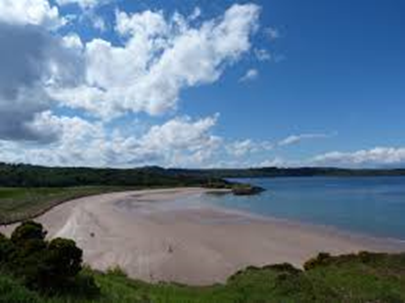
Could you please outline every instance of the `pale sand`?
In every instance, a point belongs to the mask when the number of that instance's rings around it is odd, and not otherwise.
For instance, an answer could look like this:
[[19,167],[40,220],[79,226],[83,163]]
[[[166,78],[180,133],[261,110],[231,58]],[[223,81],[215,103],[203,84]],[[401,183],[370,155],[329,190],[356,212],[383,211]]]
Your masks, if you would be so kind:
[[[251,265],[257,266],[285,262],[300,266],[309,258],[321,251],[326,251],[334,254],[356,252],[361,250],[382,251],[405,251],[405,244],[399,241],[370,238],[338,232],[333,229],[306,225],[282,220],[256,217],[252,215],[205,205],[183,203],[177,204],[170,201],[191,195],[197,201],[199,196],[207,191],[199,188],[183,188],[181,189],[151,190],[107,194],[74,200],[56,207],[36,220],[44,224],[51,238],[58,237],[73,238],[84,251],[84,261],[93,267],[102,270],[117,265],[121,266],[130,276],[149,281],[171,281],[199,285],[221,282],[238,270]],[[8,234],[14,226],[8,226],[0,229]]]

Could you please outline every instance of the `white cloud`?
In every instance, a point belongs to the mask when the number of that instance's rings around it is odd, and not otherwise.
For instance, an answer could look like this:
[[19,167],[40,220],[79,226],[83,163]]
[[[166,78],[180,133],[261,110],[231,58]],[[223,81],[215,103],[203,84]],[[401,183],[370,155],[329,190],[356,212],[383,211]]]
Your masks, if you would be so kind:
[[65,5],[72,4],[76,4],[82,8],[83,9],[90,9],[95,7],[98,6],[104,5],[110,2],[112,2],[112,0],[56,0],[57,4],[62,6]]
[[336,135],[334,134],[328,134],[315,133],[311,134],[307,134],[291,135],[281,140],[276,144],[279,146],[286,146],[299,143],[305,140],[318,139],[326,139]]
[[107,25],[105,21],[102,17],[97,15],[93,15],[91,18],[91,20],[95,29],[97,29],[102,32],[103,32],[107,29]]
[[83,73],[82,64],[76,50],[70,44],[69,39],[63,40],[53,36],[40,27],[0,23],[0,128],[0,139],[17,140],[39,140],[50,139],[47,135],[43,136],[29,127],[36,115],[48,109],[55,104],[55,100],[46,91],[46,85],[51,85],[75,86]]
[[274,157],[276,158],[266,160],[262,162],[261,162],[257,165],[254,166],[258,167],[287,167],[291,165],[289,162],[280,157]]
[[[133,14],[118,11],[116,15],[116,31],[122,40],[120,45],[96,38],[86,43],[74,32],[61,36],[53,30],[68,19],[59,15],[58,8],[45,0],[0,0],[0,161],[23,162],[49,165],[120,166],[154,164],[169,166],[196,166],[207,165],[224,147],[222,138],[212,134],[218,119],[216,115],[196,120],[186,117],[177,117],[162,124],[153,126],[143,134],[129,134],[129,130],[118,122],[113,130],[107,121],[124,114],[143,112],[153,115],[173,112],[176,108],[182,91],[188,88],[213,83],[219,79],[225,69],[236,62],[251,49],[251,36],[257,28],[260,8],[255,4],[233,5],[221,16],[210,20],[194,22],[197,18],[201,19],[201,11],[197,8],[191,16],[175,14],[167,19],[162,11],[149,11]],[[59,5],[75,2],[85,9],[92,9],[97,1],[57,0]],[[64,106],[79,110],[80,116],[65,116],[58,111]],[[100,120],[94,115],[89,120],[89,114],[101,115],[106,120]],[[261,143],[256,143],[258,148],[264,148]],[[239,149],[250,149],[240,144]]]
[[245,156],[249,154],[260,154],[275,150],[282,147],[298,144],[306,140],[322,139],[326,139],[331,137],[335,135],[335,133],[331,134],[307,134],[291,135],[281,140],[274,142],[267,140],[261,140],[255,141],[250,139],[240,140],[233,141],[226,144],[225,148],[228,154],[235,157],[241,157]]
[[0,151],[0,158],[4,161],[18,163],[30,163],[46,165],[84,165],[88,166],[95,165],[102,165],[104,148],[103,149],[104,140],[103,127],[99,124],[93,124],[87,121],[77,117],[58,117],[47,111],[38,115],[32,125],[33,128],[39,131],[57,135],[57,140],[53,141],[49,144],[27,144],[22,142],[10,141],[0,141],[3,147]]
[[255,48],[254,53],[256,57],[259,61],[267,61],[271,60],[271,56],[269,52],[265,49],[256,49]]
[[388,147],[375,147],[377,148],[361,150],[353,152],[331,152],[316,156],[309,161],[315,165],[339,166],[358,167],[377,167],[386,166],[405,165],[405,148],[401,147],[400,148]]
[[281,37],[280,31],[277,28],[273,27],[267,27],[264,31],[265,35],[267,36],[270,41],[273,41]]
[[196,20],[202,15],[202,11],[201,11],[200,7],[196,7],[193,12],[189,17],[188,20],[192,21]]
[[238,157],[246,156],[247,154],[258,153],[266,151],[270,151],[273,150],[274,146],[271,142],[267,141],[254,141],[250,139],[245,139],[247,140],[239,140],[229,143],[226,146],[227,153],[233,156]]
[[37,115],[31,126],[35,131],[44,132],[50,135],[55,134],[58,139],[49,144],[39,144],[27,145],[20,142],[0,140],[1,149],[0,154],[1,161],[32,163],[46,165],[113,166],[122,167],[138,165],[146,165],[157,164],[167,166],[198,166],[209,160],[212,155],[220,146],[221,138],[210,134],[217,121],[217,116],[208,117],[198,120],[193,120],[187,117],[180,117],[172,119],[161,125],[156,125],[150,128],[145,134],[138,137],[123,135],[119,128],[112,131],[108,130],[102,123],[92,123],[78,117],[61,117],[54,115],[50,110]]
[[176,109],[180,93],[187,88],[212,83],[218,80],[226,67],[239,59],[241,55],[251,49],[250,36],[257,27],[259,7],[252,4],[232,5],[221,18],[205,21],[198,27],[191,26],[186,18],[176,14],[166,20],[162,12],[147,11],[130,15],[124,12],[117,12],[117,32],[121,34],[125,40],[125,46],[116,46],[102,39],[95,39],[86,44],[87,72],[86,82],[73,90],[51,89],[50,91],[55,98],[62,99],[67,105],[84,108],[95,113],[108,116],[128,112],[146,112],[153,115],[161,114]]
[[0,0],[0,21],[12,24],[26,25],[27,24],[44,26],[48,28],[55,28],[64,24],[65,20],[60,17],[58,9],[56,6],[51,6],[47,0]]
[[241,77],[239,81],[241,82],[245,82],[254,80],[258,78],[259,74],[258,70],[256,69],[249,69],[245,74],[245,75]]
[[189,118],[178,118],[171,120],[160,126],[153,126],[141,139],[139,143],[142,149],[150,152],[159,151],[160,156],[164,157],[167,164],[174,166],[197,165],[208,159],[212,155],[213,151],[217,149],[222,139],[209,133],[215,125],[218,117],[214,116],[195,121],[193,121]]

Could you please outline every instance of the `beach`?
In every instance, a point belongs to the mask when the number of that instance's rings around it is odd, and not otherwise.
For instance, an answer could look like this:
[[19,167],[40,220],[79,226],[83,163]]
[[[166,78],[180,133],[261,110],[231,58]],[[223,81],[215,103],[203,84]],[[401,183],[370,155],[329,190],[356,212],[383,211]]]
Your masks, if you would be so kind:
[[[197,200],[200,195],[208,194],[209,190],[200,188],[178,188],[174,189],[145,190],[105,194],[77,199],[61,204],[35,220],[43,224],[48,231],[48,238],[62,237],[74,239],[84,253],[84,262],[96,269],[104,270],[116,266],[123,268],[129,276],[151,282],[170,281],[194,285],[205,285],[223,282],[235,272],[248,266],[261,266],[277,263],[288,262],[300,268],[306,260],[321,252],[338,254],[362,251],[405,251],[405,244],[395,240],[374,238],[342,232],[330,228],[298,223],[285,220],[261,217],[242,212],[205,204],[194,203],[190,206],[185,203],[175,203],[186,197]],[[16,225],[1,227],[1,231],[9,234]]]

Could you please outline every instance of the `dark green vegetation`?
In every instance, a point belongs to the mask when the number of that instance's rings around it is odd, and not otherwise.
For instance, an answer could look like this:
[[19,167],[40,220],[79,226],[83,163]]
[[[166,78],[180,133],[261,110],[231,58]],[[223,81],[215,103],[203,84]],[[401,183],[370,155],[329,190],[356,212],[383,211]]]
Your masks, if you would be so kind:
[[306,168],[278,168],[274,167],[241,169],[166,169],[158,167],[146,167],[129,169],[93,168],[73,167],[69,168],[59,167],[48,167],[18,164],[8,164],[0,163],[0,186],[7,187],[62,187],[85,186],[129,186],[144,187],[163,186],[167,187],[182,186],[200,186],[221,188],[229,186],[230,183],[223,180],[223,178],[262,177],[339,176],[405,176],[405,169],[380,170],[376,169],[359,169],[321,168],[310,167]]
[[148,167],[129,169],[91,168],[80,168],[48,167],[18,164],[17,165],[0,163],[0,186],[5,187],[63,187],[86,186],[125,186],[142,188],[149,187],[177,187],[181,186],[226,187],[230,183],[221,179],[208,176],[198,175],[192,175],[184,171],[167,170],[159,167]]
[[169,170],[173,173],[187,174],[193,176],[219,178],[259,178],[288,177],[313,177],[317,176],[326,177],[356,177],[379,176],[405,176],[405,169],[349,169],[339,168],[317,167],[284,168],[271,167],[264,167],[260,168],[232,169],[197,169],[193,170],[173,169]]
[[[13,279],[27,289],[19,291],[23,294],[33,290],[42,295],[48,296],[68,294],[80,294],[88,298],[95,296],[100,292],[92,276],[86,276],[81,272],[82,268],[82,251],[78,248],[73,240],[58,238],[48,241],[45,240],[46,233],[41,224],[31,221],[27,221],[16,228],[9,239],[0,233],[0,270],[3,280],[8,284],[13,283],[7,279]],[[7,289],[4,285],[0,288]]]
[[83,187],[69,187],[61,188],[57,187],[49,188],[34,188],[0,187],[0,224],[6,224],[18,222],[26,219],[33,218],[45,212],[51,208],[63,202],[73,199],[86,196],[116,191],[132,189],[128,187],[106,186],[85,186]]
[[239,196],[254,195],[259,194],[264,191],[264,189],[260,187],[251,185],[249,184],[235,184],[232,189],[232,193],[235,195]]
[[204,287],[195,287],[169,283],[152,284],[128,278],[122,270],[115,268],[103,273],[82,266],[82,253],[71,240],[57,239],[48,242],[44,240],[45,233],[40,225],[33,222],[27,222],[16,229],[10,239],[0,235],[0,302],[15,303],[71,303],[75,302],[126,303],[217,303],[314,302],[385,302],[389,303],[405,302],[405,254],[390,254],[361,252],[357,254],[334,256],[324,253],[308,261],[304,266],[305,270],[300,270],[288,264],[269,265],[261,268],[250,267],[235,274],[228,279],[227,283]]

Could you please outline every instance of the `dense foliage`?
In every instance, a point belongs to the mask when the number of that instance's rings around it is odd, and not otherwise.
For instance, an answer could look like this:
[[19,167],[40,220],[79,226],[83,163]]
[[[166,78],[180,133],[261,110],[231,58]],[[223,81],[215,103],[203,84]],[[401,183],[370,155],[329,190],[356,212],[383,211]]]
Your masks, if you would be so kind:
[[[60,294],[76,288],[83,288],[83,280],[79,278],[79,274],[82,269],[82,252],[72,240],[57,238],[50,241],[45,240],[46,233],[41,224],[32,221],[28,221],[23,223],[15,229],[10,238],[0,235],[0,270],[19,280],[23,285],[29,289],[48,294]],[[85,282],[89,293],[95,294],[97,288],[94,282],[92,283],[87,279]]]
[[186,174],[193,176],[220,178],[257,178],[270,177],[268,178],[277,177],[307,177],[322,176],[327,177],[331,176],[338,177],[356,177],[379,176],[405,176],[405,169],[351,169],[339,168],[317,167],[280,168],[276,167],[263,167],[259,168],[233,169],[197,169],[193,170],[173,169],[169,170],[173,173]]
[[248,178],[259,177],[284,177],[288,176],[292,177],[309,176],[405,176],[405,169],[351,169],[304,167],[300,168],[278,168],[274,167],[260,168],[236,169],[166,169],[158,167],[147,167],[128,169],[96,168],[74,167],[48,167],[19,164],[10,164],[0,163],[0,186],[7,187],[56,187],[79,186],[132,186],[145,187],[164,186],[168,187],[177,186],[194,186],[223,187],[230,184],[221,178],[240,178],[244,177]]
[[126,186],[149,187],[163,186],[167,187],[182,186],[210,186],[221,187],[226,186],[227,182],[218,178],[211,178],[207,176],[190,175],[186,171],[182,172],[176,172],[157,167],[147,167],[131,169],[91,168],[79,168],[48,167],[18,164],[15,165],[0,163],[0,186],[7,187],[59,187],[82,186]]

